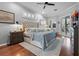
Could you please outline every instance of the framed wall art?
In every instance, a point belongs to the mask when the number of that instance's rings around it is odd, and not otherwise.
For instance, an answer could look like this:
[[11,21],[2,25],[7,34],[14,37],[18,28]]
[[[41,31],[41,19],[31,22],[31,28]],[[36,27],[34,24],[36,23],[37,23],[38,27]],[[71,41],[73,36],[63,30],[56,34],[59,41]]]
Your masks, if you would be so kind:
[[9,24],[13,23],[11,24],[15,23],[15,14],[14,13],[2,10],[0,10],[0,23],[11,23]]

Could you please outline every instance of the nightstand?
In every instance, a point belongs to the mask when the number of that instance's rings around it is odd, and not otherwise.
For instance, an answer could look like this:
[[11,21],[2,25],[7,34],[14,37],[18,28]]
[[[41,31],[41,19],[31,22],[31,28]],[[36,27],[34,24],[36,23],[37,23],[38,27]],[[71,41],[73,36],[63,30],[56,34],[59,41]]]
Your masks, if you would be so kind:
[[16,32],[10,32],[10,41],[9,45],[13,45],[24,41],[24,32],[23,31],[20,31]]

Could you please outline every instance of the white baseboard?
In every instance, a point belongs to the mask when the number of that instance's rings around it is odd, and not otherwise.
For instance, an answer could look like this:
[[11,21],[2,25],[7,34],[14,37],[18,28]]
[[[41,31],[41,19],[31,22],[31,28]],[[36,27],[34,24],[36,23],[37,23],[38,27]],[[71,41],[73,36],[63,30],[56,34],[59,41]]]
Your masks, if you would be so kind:
[[3,46],[8,44],[6,43],[2,44],[0,44],[0,46]]

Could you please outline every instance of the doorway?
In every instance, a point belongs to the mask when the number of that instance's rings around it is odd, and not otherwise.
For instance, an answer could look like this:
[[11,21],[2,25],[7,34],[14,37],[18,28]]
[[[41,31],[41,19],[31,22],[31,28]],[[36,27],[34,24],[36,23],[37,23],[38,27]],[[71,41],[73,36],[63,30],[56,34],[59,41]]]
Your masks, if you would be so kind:
[[72,26],[72,25],[71,21],[72,23],[71,18],[70,16],[67,16],[63,18],[62,21],[61,28],[62,36],[63,36],[68,39],[64,39],[64,43],[65,41],[68,45],[67,44],[67,48],[71,50],[73,54],[74,44],[74,38],[73,40],[74,36],[74,30]]

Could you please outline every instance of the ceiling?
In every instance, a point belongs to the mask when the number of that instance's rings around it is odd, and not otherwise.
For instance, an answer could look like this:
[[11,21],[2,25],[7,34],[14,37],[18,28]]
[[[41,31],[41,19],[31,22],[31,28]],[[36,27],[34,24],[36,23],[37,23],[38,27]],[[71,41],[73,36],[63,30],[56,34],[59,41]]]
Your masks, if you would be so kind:
[[[70,7],[74,5],[75,4],[77,3],[75,2],[48,2],[51,3],[55,4],[55,6],[48,6],[47,4],[45,9],[43,9],[43,6],[45,5],[36,4],[39,2],[17,2],[18,4],[22,6],[26,9],[27,9],[32,12],[37,13],[44,14],[42,15],[48,16],[52,16],[56,15]],[[53,10],[56,9],[57,9],[57,11]]]

